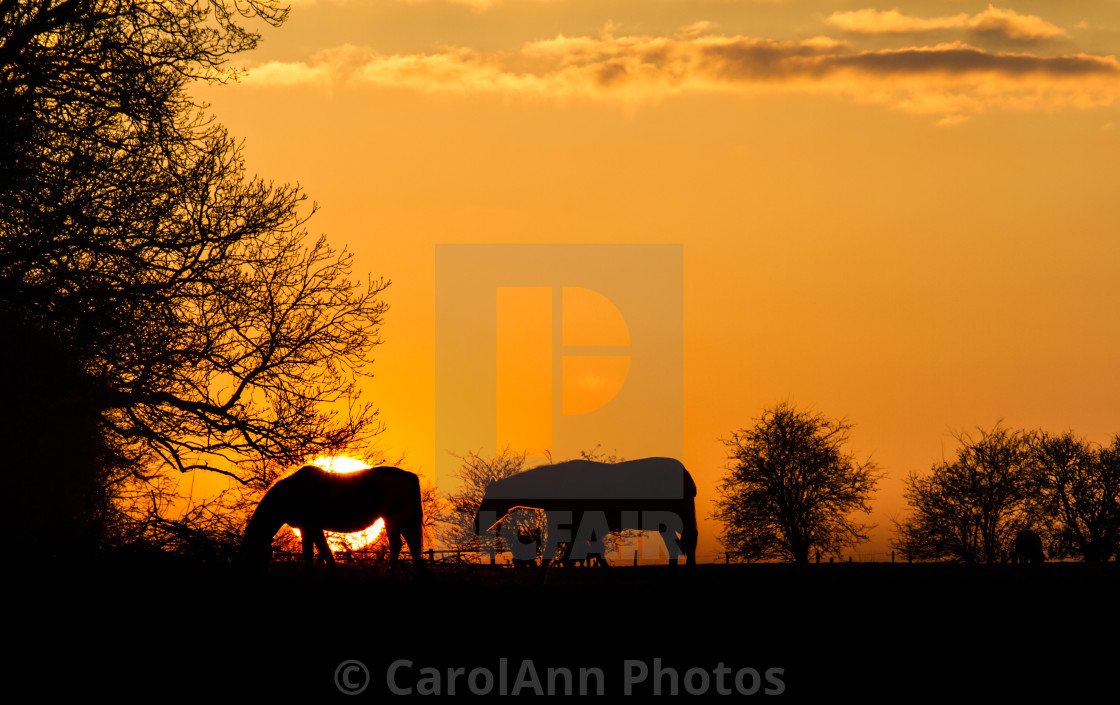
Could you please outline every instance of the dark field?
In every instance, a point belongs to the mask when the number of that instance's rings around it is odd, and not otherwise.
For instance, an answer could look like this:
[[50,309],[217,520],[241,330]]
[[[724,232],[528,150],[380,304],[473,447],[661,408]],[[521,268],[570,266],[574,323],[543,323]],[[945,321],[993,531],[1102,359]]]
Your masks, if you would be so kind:
[[[1120,663],[1117,598],[1120,593],[1120,564],[1049,563],[1037,566],[967,566],[944,564],[700,565],[694,579],[668,583],[664,566],[614,567],[609,586],[597,569],[554,568],[544,589],[531,586],[534,573],[487,567],[433,570],[422,580],[413,580],[406,569],[388,573],[351,566],[340,581],[306,585],[295,566],[277,566],[266,580],[248,580],[228,568],[125,561],[42,578],[8,606],[14,628],[5,633],[19,654],[7,660],[9,689],[60,696],[106,695],[128,701],[221,695],[236,698],[324,699],[342,696],[334,681],[339,664],[354,658],[364,665],[337,673],[344,686],[366,687],[354,700],[391,697],[388,674],[396,661],[394,687],[415,693],[439,685],[441,693],[512,692],[523,675],[521,692],[531,692],[534,672],[546,692],[548,669],[565,669],[572,674],[572,692],[579,693],[581,668],[590,693],[652,695],[656,678],[663,693],[697,691],[734,698],[808,697],[816,702],[839,696],[906,702],[933,696],[998,698],[1014,694],[1057,695],[1072,703],[1103,689],[1114,694]],[[552,690],[563,693],[565,672],[553,670]]]

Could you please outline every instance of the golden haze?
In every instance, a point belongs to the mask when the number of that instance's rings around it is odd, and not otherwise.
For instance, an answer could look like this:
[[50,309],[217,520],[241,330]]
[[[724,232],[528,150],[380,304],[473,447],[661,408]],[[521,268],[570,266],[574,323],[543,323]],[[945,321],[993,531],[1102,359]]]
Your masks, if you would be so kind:
[[[375,376],[363,388],[389,426],[379,445],[446,489],[447,478],[431,478],[436,455],[475,448],[434,448],[434,247],[442,243],[684,243],[684,462],[701,486],[697,509],[705,516],[726,463],[721,439],[752,422],[764,408],[784,400],[854,422],[853,449],[887,471],[874,503],[872,541],[858,550],[885,557],[892,519],[903,516],[902,480],[953,453],[952,432],[995,424],[1075,431],[1099,443],[1120,430],[1120,242],[1114,234],[1120,139],[1117,110],[1120,3],[1001,3],[994,15],[984,3],[897,3],[604,2],[508,0],[474,8],[450,2],[377,3],[321,1],[295,5],[288,26],[267,33],[261,49],[244,59],[250,75],[239,84],[198,89],[231,133],[245,138],[249,169],[270,179],[300,182],[322,208],[311,226],[356,251],[358,270],[393,280]],[[718,525],[701,523],[700,560],[716,559]],[[587,446],[614,450],[611,438],[587,438]]]

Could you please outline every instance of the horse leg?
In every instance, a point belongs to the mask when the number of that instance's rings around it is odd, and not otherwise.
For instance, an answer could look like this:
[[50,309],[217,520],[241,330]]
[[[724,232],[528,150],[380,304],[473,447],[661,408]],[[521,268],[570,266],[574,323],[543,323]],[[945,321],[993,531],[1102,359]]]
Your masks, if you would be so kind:
[[603,551],[592,556],[589,553],[588,560],[590,565],[590,561],[596,561],[602,570],[601,574],[605,582],[609,585],[612,583],[612,574],[609,568],[605,555],[605,549]]
[[663,538],[669,558],[669,566],[668,581],[675,582],[677,578],[677,574],[681,544],[681,540],[675,537],[671,539],[663,534]]
[[324,559],[328,566],[329,574],[333,577],[337,577],[338,569],[332,551],[322,530],[316,530],[313,534],[314,545],[318,548],[320,554]]
[[682,536],[682,549],[686,554],[686,570],[689,577],[695,576],[696,567],[696,551],[698,543],[698,532],[694,530],[690,530],[686,528],[686,534]]
[[562,542],[558,550],[559,559],[563,567],[566,568],[575,567],[576,563],[576,559],[571,559],[571,554],[573,551],[573,544],[570,542]]
[[543,586],[546,581],[547,575],[553,559],[549,558],[542,558],[541,564],[534,582],[534,586]]
[[570,556],[573,543],[569,542],[561,545],[563,545],[562,553],[558,548],[557,555],[560,557],[546,558],[542,557],[541,566],[534,581],[534,586],[544,586],[551,564],[556,560],[560,560],[562,564],[566,566],[570,565]]
[[302,532],[302,550],[306,577],[310,580],[314,580],[314,540],[312,535],[312,531],[305,528]]
[[418,525],[413,526],[409,523],[401,533],[409,549],[412,556],[414,572],[419,572],[423,570],[425,566],[423,554],[422,533],[422,528]]
[[395,567],[396,565],[403,545],[402,538],[395,525],[391,528],[386,524],[386,529],[388,532],[388,536],[390,551],[390,566]]

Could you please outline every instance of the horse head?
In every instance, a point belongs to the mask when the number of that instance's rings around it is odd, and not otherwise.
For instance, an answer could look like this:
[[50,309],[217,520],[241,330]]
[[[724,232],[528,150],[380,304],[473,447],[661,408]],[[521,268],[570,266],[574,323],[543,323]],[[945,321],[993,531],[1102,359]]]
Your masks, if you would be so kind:
[[272,557],[272,536],[266,536],[262,533],[254,530],[252,525],[246,531],[240,547],[238,556],[239,562],[243,568],[256,572],[266,571]]

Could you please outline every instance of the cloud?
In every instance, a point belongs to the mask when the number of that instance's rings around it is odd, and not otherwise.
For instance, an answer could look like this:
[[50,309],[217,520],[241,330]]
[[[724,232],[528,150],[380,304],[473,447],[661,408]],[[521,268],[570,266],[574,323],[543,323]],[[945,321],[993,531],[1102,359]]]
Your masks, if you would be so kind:
[[1093,76],[1120,77],[1120,65],[1113,57],[1098,57],[1081,54],[1065,56],[1045,56],[1017,53],[992,53],[960,43],[952,43],[929,47],[865,52],[853,55],[831,57],[828,62],[831,69],[854,68],[869,74],[916,74],[939,73],[950,75],[985,74],[995,77],[1012,78],[1030,76],[1046,79]]
[[287,86],[315,84],[325,84],[329,81],[330,73],[330,67],[323,63],[308,64],[303,62],[287,62],[271,61],[256,66],[241,79],[246,84]]
[[[558,2],[562,0],[391,0],[396,3],[403,4],[416,5],[434,3],[465,6],[471,10],[481,13],[507,3],[543,3]],[[377,0],[280,0],[280,5],[305,6],[312,6],[317,4],[342,5],[363,1],[367,4]],[[765,2],[776,1],[780,2],[782,0],[755,0]]]
[[561,0],[395,0],[396,2],[404,4],[422,4],[430,2],[442,2],[455,5],[464,5],[477,12],[484,12],[501,5],[505,3],[528,2],[540,3],[557,2]]
[[342,77],[350,76],[378,57],[378,53],[367,47],[360,47],[348,44],[317,52],[311,56],[310,60],[293,62],[269,61],[247,69],[239,81],[243,84],[257,86],[315,86],[329,91]]
[[958,29],[966,27],[969,17],[966,13],[948,17],[925,19],[903,15],[896,9],[885,11],[870,9],[864,9],[859,11],[835,12],[825,20],[828,24],[847,32],[862,34],[882,34],[913,33],[947,29]]
[[431,93],[458,93],[547,94],[556,80],[528,73],[519,73],[504,69],[494,57],[488,57],[469,49],[451,49],[435,54],[380,56],[368,62],[351,77],[354,83],[388,87],[416,89]]
[[969,27],[972,31],[983,34],[990,34],[1016,41],[1033,41],[1062,38],[1068,36],[1064,30],[1036,16],[1018,14],[1011,10],[998,9],[989,4],[988,10],[971,18]]
[[888,50],[856,51],[845,42],[826,37],[789,41],[707,34],[708,26],[694,25],[674,36],[614,36],[609,29],[600,36],[559,37],[525,44],[516,52],[486,53],[457,47],[426,54],[384,55],[365,48],[343,47],[314,56],[310,62],[291,64],[268,63],[252,70],[245,82],[260,85],[293,85],[300,82],[413,90],[430,94],[459,95],[484,94],[547,100],[605,100],[631,104],[662,100],[678,95],[723,93],[749,97],[779,92],[837,95],[861,102],[882,103],[907,112],[939,116],[946,125],[994,108],[1033,109],[1110,105],[1120,94],[1120,65],[1115,58],[1082,54],[1048,55],[989,51],[959,42]]
[[931,18],[920,18],[904,15],[896,9],[881,11],[872,9],[844,12],[835,12],[826,19],[827,23],[844,31],[859,34],[891,34],[914,33],[954,29],[965,30],[979,36],[985,36],[1019,42],[1032,42],[1062,38],[1068,36],[1064,30],[1037,16],[1020,14],[1010,9],[1002,9],[989,5],[985,11],[972,16],[963,13],[950,16]]

